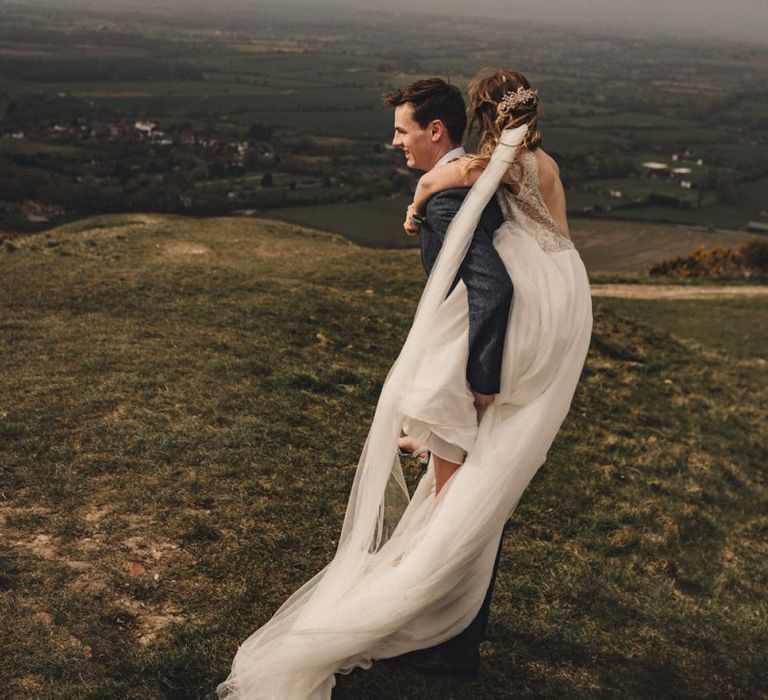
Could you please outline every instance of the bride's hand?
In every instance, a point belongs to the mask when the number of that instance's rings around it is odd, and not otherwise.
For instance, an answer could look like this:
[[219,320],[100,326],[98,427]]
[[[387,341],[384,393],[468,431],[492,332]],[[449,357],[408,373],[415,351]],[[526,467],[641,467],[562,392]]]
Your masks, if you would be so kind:
[[472,392],[474,399],[474,404],[477,409],[484,408],[491,405],[495,399],[495,394],[483,394],[473,391]]
[[414,205],[410,204],[407,209],[406,217],[404,223],[404,228],[407,235],[412,236],[416,236],[419,232],[420,227],[418,223],[414,220],[413,216],[415,212]]

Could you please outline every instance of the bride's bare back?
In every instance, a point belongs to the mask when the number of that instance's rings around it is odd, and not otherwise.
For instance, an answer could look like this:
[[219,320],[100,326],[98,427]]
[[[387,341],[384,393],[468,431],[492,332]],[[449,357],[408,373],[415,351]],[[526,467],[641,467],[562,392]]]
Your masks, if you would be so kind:
[[550,215],[555,222],[561,234],[570,239],[570,235],[566,212],[566,200],[558,166],[554,159],[539,147],[534,152],[538,167],[538,176],[540,193]]

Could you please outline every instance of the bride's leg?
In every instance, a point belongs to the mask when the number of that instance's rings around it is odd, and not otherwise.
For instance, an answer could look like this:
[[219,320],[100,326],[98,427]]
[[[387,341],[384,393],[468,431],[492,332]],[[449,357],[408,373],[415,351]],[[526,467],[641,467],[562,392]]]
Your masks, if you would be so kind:
[[461,465],[457,463],[449,461],[433,453],[435,478],[435,495],[437,496],[444,485]]
[[435,496],[439,494],[442,488],[463,462],[466,452],[460,447],[438,436],[430,431],[425,435],[421,435],[419,440],[409,435],[404,435],[398,439],[398,447],[410,453],[417,450],[431,451],[433,458],[435,481]]

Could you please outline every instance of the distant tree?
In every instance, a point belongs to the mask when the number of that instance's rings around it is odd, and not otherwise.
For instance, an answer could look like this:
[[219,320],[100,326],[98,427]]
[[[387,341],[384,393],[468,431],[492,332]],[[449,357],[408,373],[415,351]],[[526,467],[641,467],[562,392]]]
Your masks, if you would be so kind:
[[260,161],[260,157],[258,153],[255,149],[249,149],[246,153],[244,159],[244,165],[247,170],[254,170],[258,168]]
[[224,177],[228,174],[227,171],[226,165],[220,161],[214,161],[208,164],[208,170],[210,177],[214,179]]
[[272,127],[254,123],[250,127],[248,131],[248,137],[254,139],[262,141],[269,141],[272,137],[273,131]]
[[734,175],[729,172],[725,172],[718,175],[716,188],[718,200],[724,203],[733,203],[735,199],[736,179]]

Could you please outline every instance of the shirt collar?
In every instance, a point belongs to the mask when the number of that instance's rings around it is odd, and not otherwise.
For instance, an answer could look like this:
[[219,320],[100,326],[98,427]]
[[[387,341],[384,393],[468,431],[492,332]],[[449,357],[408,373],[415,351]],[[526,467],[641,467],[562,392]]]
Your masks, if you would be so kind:
[[466,153],[465,149],[460,146],[451,150],[445,154],[437,161],[433,167],[437,167],[445,164],[449,162],[465,155]]

